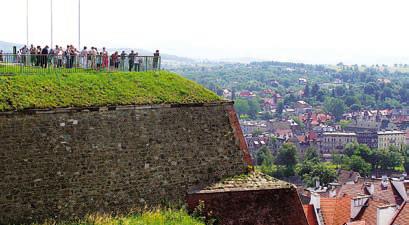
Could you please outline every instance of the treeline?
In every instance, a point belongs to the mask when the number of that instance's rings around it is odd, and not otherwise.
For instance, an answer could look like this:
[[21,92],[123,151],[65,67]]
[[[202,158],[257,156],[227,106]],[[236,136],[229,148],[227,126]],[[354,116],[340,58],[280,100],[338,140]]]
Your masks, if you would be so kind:
[[312,148],[308,148],[305,153],[303,161],[300,160],[296,147],[292,144],[287,143],[280,148],[274,156],[270,150],[265,147],[261,148],[256,155],[256,160],[257,168],[262,172],[278,178],[286,178],[297,175],[301,178],[306,185],[311,187],[315,186],[315,183],[318,179],[323,186],[333,181],[337,176],[337,169],[351,170],[359,173],[363,176],[369,176],[374,173],[388,171],[405,172],[409,173],[409,147],[407,146],[402,149],[391,147],[387,149],[372,149],[365,145],[356,143],[351,143],[346,146],[343,154],[333,154],[333,162],[322,162],[316,149]]
[[[200,67],[193,66],[175,69],[175,71],[182,74],[188,78],[194,80],[221,95],[224,89],[234,90],[237,93],[242,90],[259,91],[266,89],[271,89],[284,96],[284,104],[289,106],[298,100],[304,100],[313,105],[322,105],[326,104],[328,111],[340,113],[349,110],[395,108],[405,107],[409,105],[409,70],[402,68],[394,71],[383,68],[373,67],[348,67],[344,66],[335,68],[327,66],[290,63],[270,62],[256,62],[248,64],[227,64],[214,66]],[[309,80],[307,85],[298,82],[299,77]],[[338,105],[341,104],[339,108],[332,110],[330,105]],[[342,100],[342,102],[333,102],[333,98]],[[298,94],[301,89],[305,93],[302,95]]]

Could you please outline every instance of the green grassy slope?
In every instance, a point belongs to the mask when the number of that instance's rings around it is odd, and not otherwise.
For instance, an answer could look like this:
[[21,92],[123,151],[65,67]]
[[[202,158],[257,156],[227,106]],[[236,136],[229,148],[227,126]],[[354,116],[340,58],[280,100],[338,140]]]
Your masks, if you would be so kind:
[[164,71],[156,72],[155,71],[138,73],[134,72],[93,72],[83,71],[83,72],[60,74],[41,72],[29,75],[0,76],[0,111],[21,110],[34,108],[38,109],[62,107],[80,107],[135,104],[137,105],[173,103],[177,104],[200,103],[205,103],[221,101],[221,98],[212,92],[199,85],[176,74]]
[[105,225],[205,225],[205,223],[188,215],[185,210],[173,210],[170,209],[166,210],[148,211],[141,214],[137,214],[126,216],[115,217],[99,215],[93,215],[77,221],[65,222],[56,222],[52,220],[43,223],[40,225]]

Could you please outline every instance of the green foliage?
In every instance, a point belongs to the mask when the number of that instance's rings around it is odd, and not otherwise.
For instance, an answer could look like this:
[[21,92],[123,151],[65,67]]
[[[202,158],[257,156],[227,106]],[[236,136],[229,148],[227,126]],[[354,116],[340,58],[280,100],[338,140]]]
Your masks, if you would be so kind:
[[40,225],[105,225],[120,225],[124,224],[141,225],[147,225],[145,224],[154,225],[206,225],[203,219],[190,217],[184,209],[177,210],[169,209],[159,210],[147,211],[140,213],[132,214],[124,216],[95,215],[88,215],[83,219],[75,221],[69,221],[57,222],[53,220],[48,220]]
[[305,161],[309,161],[317,163],[321,160],[320,159],[319,155],[317,151],[314,147],[311,147],[307,148],[305,153],[304,160]]
[[304,97],[308,97],[306,98],[310,97],[311,93],[310,95],[310,88],[308,84],[307,83],[304,89]]
[[383,170],[388,169],[393,169],[396,167],[401,167],[404,161],[404,155],[401,154],[398,149],[394,148],[395,147],[391,147],[388,149],[379,149],[375,151],[374,158],[375,159],[373,163],[374,163],[375,168]]
[[[194,210],[193,214],[192,212],[192,217],[204,222],[205,222],[206,225],[211,225],[215,224],[216,220],[211,213],[212,212],[206,212],[205,208],[205,204],[204,201],[200,200],[199,199],[199,203]],[[235,179],[237,179],[237,177],[232,178]],[[241,175],[238,176],[241,177]]]
[[252,99],[248,100],[249,109],[248,113],[252,118],[256,118],[258,113],[261,111],[260,104],[260,100],[257,98],[250,98]]
[[405,146],[403,157],[404,161],[403,164],[404,170],[407,172],[405,173],[409,173],[409,146]]
[[284,105],[283,101],[279,101],[277,104],[276,111],[276,113],[280,118],[282,114],[284,109]]
[[[342,67],[299,64],[292,63],[272,62],[256,62],[249,64],[222,64],[208,65],[207,67],[197,66],[178,68],[174,70],[210,88],[217,86],[225,88],[230,88],[234,87],[237,91],[244,90],[257,91],[265,89],[271,89],[281,94],[284,98],[284,105],[292,105],[296,100],[304,100],[315,105],[322,105],[325,99],[331,97],[339,99],[344,102],[346,109],[357,110],[368,108],[395,108],[409,106],[409,70],[382,70],[377,67],[360,67],[356,65],[351,67],[343,65]],[[308,85],[305,86],[298,83],[298,78],[306,76],[308,73]],[[376,80],[380,78],[386,78],[391,80],[391,83],[385,84]],[[296,94],[300,90],[304,90],[304,96],[300,99]],[[335,84],[335,80],[343,82]],[[279,84],[271,82],[272,80],[277,81]],[[280,116],[279,111],[276,115]]]
[[236,109],[238,114],[244,114],[248,115],[252,118],[254,119],[258,116],[257,115],[261,110],[259,100],[259,98],[243,99],[245,98],[238,98],[235,102],[235,109]]
[[236,99],[234,106],[238,114],[242,115],[244,114],[248,115],[247,114],[249,111],[249,105],[247,100],[245,99]]
[[371,164],[367,162],[361,157],[357,155],[352,155],[350,158],[348,166],[351,170],[358,172],[362,175],[365,176],[369,175],[369,174],[371,170]]
[[405,153],[396,148],[392,146],[387,149],[371,149],[367,146],[363,144],[354,143],[350,143],[345,146],[345,151],[344,149],[345,156],[340,156],[334,155],[334,160],[336,160],[336,164],[341,164],[344,168],[353,170],[361,173],[366,176],[371,170],[375,170],[379,169],[383,170],[390,169],[400,168],[404,167],[405,159]]
[[351,105],[358,105],[358,107],[361,103],[358,97],[356,96],[347,96],[344,101],[345,101],[346,106],[351,107],[353,106]]
[[327,112],[328,112],[333,115],[336,119],[336,120],[340,120],[341,119],[343,114],[345,113],[347,108],[346,107],[343,101],[344,100],[342,100],[338,98],[327,98],[325,101],[324,106]]
[[284,166],[286,169],[286,174],[290,176],[294,174],[294,167],[297,163],[298,159],[297,158],[297,152],[296,148],[293,144],[285,143],[278,151],[275,161],[275,164],[280,166]]
[[273,162],[273,156],[271,152],[267,147],[263,146],[264,147],[260,148],[256,155],[256,160],[258,165],[263,164],[261,165],[266,166],[268,167],[272,166]]
[[137,104],[135,105],[174,103],[182,104],[187,103],[201,103],[221,101],[221,98],[212,92],[191,81],[172,73],[163,71],[159,72],[115,72],[111,73],[99,72],[87,72],[64,74],[42,74],[26,75],[4,76],[0,77],[0,111],[21,110],[35,108],[40,109],[62,107],[77,107],[100,106]]
[[319,92],[320,88],[318,84],[316,83],[312,86],[311,91],[311,95],[313,96],[317,96]]
[[339,125],[340,123],[341,128],[344,129],[353,121],[350,120],[340,120]]
[[262,134],[262,131],[261,130],[257,128],[258,129],[256,129],[252,132],[252,136],[255,137],[256,137]]
[[336,177],[336,169],[329,165],[324,163],[316,162],[307,160],[296,169],[298,175],[302,177],[303,181],[306,185],[310,187],[314,187],[315,185],[315,181],[318,180],[320,181],[321,185],[326,185],[329,183],[334,181]]
[[301,129],[305,128],[305,125],[298,117],[294,116],[290,118],[292,119],[292,120],[300,126],[300,128],[303,128]]

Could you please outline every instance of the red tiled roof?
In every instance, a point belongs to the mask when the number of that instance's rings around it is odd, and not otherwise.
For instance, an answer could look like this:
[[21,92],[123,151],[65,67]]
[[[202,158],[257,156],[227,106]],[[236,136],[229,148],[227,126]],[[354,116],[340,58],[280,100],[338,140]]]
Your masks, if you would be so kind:
[[318,224],[314,210],[314,206],[309,204],[310,205],[303,205],[304,212],[307,219],[309,225],[318,225]]
[[323,216],[324,221],[326,225],[333,225],[335,210],[336,203],[337,199],[333,198],[322,198],[321,196],[320,202],[321,212]]
[[391,225],[408,225],[409,223],[409,202],[403,203],[400,209],[395,217],[392,222]]
[[336,212],[334,220],[334,225],[342,225],[349,221],[350,221],[351,215],[351,198],[347,197],[342,197],[344,198],[338,199],[336,208]]
[[380,180],[378,180],[372,183],[375,185],[375,190],[373,196],[373,197],[375,200],[379,200],[386,201],[391,204],[401,205],[403,202],[403,200],[394,188],[390,181],[388,184],[387,188],[383,188]]
[[[389,181],[386,188],[383,188],[380,180],[376,180],[374,181],[370,181],[374,186],[374,193],[372,194],[373,198],[374,199],[380,201],[384,201],[390,204],[402,205],[403,200],[394,188],[392,184]],[[354,184],[346,184],[341,187],[338,196],[341,197],[344,195],[347,195],[352,197],[356,197],[360,195],[369,195],[370,193],[366,190],[365,185],[362,181]]]
[[303,143],[306,142],[306,137],[302,135],[301,136],[297,136],[297,139],[299,143]]
[[351,210],[351,198],[347,197],[337,198],[322,198],[321,196],[320,203],[321,211],[326,225],[342,225],[346,223],[350,220]]
[[313,131],[312,131],[308,133],[308,139],[311,140],[316,140],[318,137],[317,133]]
[[343,184],[338,193],[338,196],[341,197],[345,195],[352,196],[350,197],[355,197],[359,195],[366,195],[368,194],[365,190],[362,182],[357,182],[359,183],[349,184]]
[[338,183],[343,184],[347,183],[345,182],[353,181],[355,182],[359,176],[359,174],[360,173],[351,171],[343,170],[342,169],[338,171]]
[[313,126],[319,125],[319,122],[317,120],[313,120],[311,123],[311,125],[315,125]]
[[368,202],[368,206],[363,209],[361,213],[358,217],[357,219],[360,220],[362,220],[366,222],[366,225],[377,225],[377,211],[378,207],[383,206],[387,203],[383,202],[381,202],[373,200],[370,199]]
[[249,91],[242,91],[241,93],[240,91],[240,96],[244,97],[248,97],[253,95],[253,93]]

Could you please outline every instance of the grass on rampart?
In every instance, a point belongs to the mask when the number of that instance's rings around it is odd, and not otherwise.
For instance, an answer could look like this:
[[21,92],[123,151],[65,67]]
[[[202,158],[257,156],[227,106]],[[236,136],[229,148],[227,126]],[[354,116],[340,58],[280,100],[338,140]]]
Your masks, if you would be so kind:
[[186,211],[182,209],[180,210],[175,210],[167,209],[169,210],[164,210],[148,211],[141,214],[138,214],[126,216],[115,217],[100,215],[91,215],[81,220],[68,222],[57,222],[50,220],[38,225],[205,225],[205,223],[188,215]]
[[100,72],[82,71],[84,72],[68,73],[40,72],[29,75],[0,76],[0,111],[6,111],[30,109],[43,109],[65,107],[84,107],[118,105],[176,104],[203,103],[216,102],[221,101],[221,98],[211,91],[192,81],[186,79],[176,74],[164,71],[136,72]]

